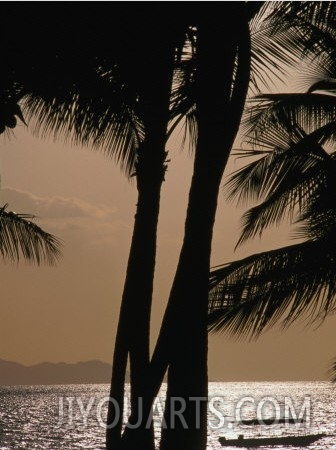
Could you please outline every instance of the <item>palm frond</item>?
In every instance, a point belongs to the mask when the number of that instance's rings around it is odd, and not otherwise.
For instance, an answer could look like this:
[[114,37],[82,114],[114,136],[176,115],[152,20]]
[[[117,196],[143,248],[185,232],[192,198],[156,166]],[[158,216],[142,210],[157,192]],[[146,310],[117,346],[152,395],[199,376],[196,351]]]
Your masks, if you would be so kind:
[[258,18],[264,14],[264,10],[266,6],[265,2],[259,1],[254,1],[256,2],[245,3],[245,13],[247,17],[250,24],[254,21],[258,21]]
[[143,138],[144,130],[142,122],[126,104],[127,93],[123,94],[108,83],[101,80],[97,79],[94,86],[94,78],[91,83],[90,89],[81,87],[69,89],[68,83],[59,82],[58,89],[53,89],[49,86],[43,89],[38,85],[29,87],[30,93],[26,95],[22,103],[25,115],[33,123],[33,132],[45,138],[50,136],[54,138],[61,138],[65,141],[101,149],[110,156],[114,157],[126,173],[131,173],[134,167],[135,157],[135,152]]
[[[336,14],[333,2],[325,2],[277,2],[269,19],[272,25],[273,32],[276,36],[280,32],[282,32],[283,37],[287,39],[289,45],[294,46],[302,51],[301,56],[312,53],[317,57],[320,53],[333,48],[333,44],[335,37]],[[286,45],[283,48],[291,48]]]
[[325,78],[323,79],[318,81],[312,84],[309,88],[307,92],[310,93],[311,93],[318,90],[331,91],[335,91],[336,89],[336,79],[334,78]]
[[278,171],[276,176],[266,177],[266,180],[259,190],[265,190],[265,184],[267,189],[267,198],[259,205],[248,210],[243,217],[244,224],[242,233],[238,242],[237,246],[258,233],[261,235],[264,230],[273,224],[279,225],[286,215],[292,223],[296,212],[303,215],[310,205],[311,200],[314,196],[318,197],[319,190],[326,185],[328,166],[330,163],[330,157],[320,146],[316,145],[316,149],[310,146],[310,151],[305,155],[300,153],[291,158],[286,155],[278,166]]
[[[264,87],[273,86],[282,78],[289,66],[295,64],[298,60],[298,53],[296,47],[292,47],[296,50],[284,52],[282,48],[288,48],[288,40],[286,40],[286,47],[283,47],[283,31],[279,29],[276,35],[273,30],[274,26],[269,19],[275,7],[270,3],[265,2],[264,5],[250,23],[251,33],[251,49],[252,53],[251,66],[253,78],[260,81]],[[285,34],[288,34],[287,29]]]
[[259,156],[264,156],[269,154],[270,152],[269,150],[265,150],[249,148],[233,148],[230,154],[230,155],[236,159],[252,157]]
[[246,112],[243,124],[244,133],[249,137],[251,143],[257,145],[262,136],[267,133],[269,128],[274,129],[273,134],[278,130],[284,129],[289,134],[294,126],[298,126],[310,133],[317,129],[322,127],[331,122],[335,121],[336,113],[336,98],[334,95],[318,93],[305,93],[301,94],[293,93],[285,94],[265,94],[251,99],[250,104]]
[[188,140],[190,152],[195,148],[197,139],[197,124],[195,112],[196,111],[195,102],[195,81],[196,63],[195,56],[193,53],[190,58],[182,61],[179,68],[175,72],[173,87],[171,97],[171,104],[170,113],[171,121],[169,127],[168,138],[181,123],[183,126],[182,148]]
[[[155,75],[161,66],[157,55],[166,55],[168,47],[176,50],[176,67],[180,63],[179,59],[186,56],[182,50],[186,26],[178,17],[173,21],[168,18],[175,14],[174,8],[164,8],[160,13],[160,17],[165,12],[164,20],[156,21],[145,6],[139,7],[134,5],[133,17],[125,7],[111,9],[107,15],[96,22],[92,19],[97,15],[97,8],[89,6],[82,12],[82,21],[74,20],[76,7],[60,7],[55,16],[44,20],[42,28],[47,24],[51,29],[58,28],[62,22],[62,36],[57,32],[46,32],[48,52],[43,52],[40,45],[40,25],[30,33],[20,10],[4,7],[10,21],[14,21],[15,11],[22,30],[27,30],[27,46],[22,50],[22,43],[16,38],[9,42],[6,32],[1,30],[5,50],[4,82],[5,88],[16,85],[27,117],[36,134],[60,138],[65,141],[101,149],[117,161],[128,175],[133,173],[137,150],[146,132],[146,115],[148,111],[148,89],[155,85]],[[42,7],[39,18],[51,15]],[[164,39],[157,39],[158,33],[162,33]]]
[[322,239],[335,231],[336,227],[336,214],[335,210],[336,200],[336,156],[334,152],[330,156],[329,160],[321,172],[321,176],[324,178],[324,182],[320,183],[315,190],[310,193],[310,198],[307,206],[305,210],[301,212],[300,219],[301,227],[295,231],[298,236],[311,239]]
[[39,265],[43,263],[54,265],[61,256],[60,247],[60,241],[52,235],[46,232],[32,222],[34,216],[27,214],[17,214],[6,210],[8,205],[4,205],[0,210],[0,253],[4,261],[18,261],[22,258],[27,261],[35,263]]
[[209,327],[211,331],[222,331],[234,335],[256,337],[265,330],[279,323],[285,328],[300,318],[305,317],[309,324],[313,323],[320,324],[327,315],[335,311],[336,305],[336,257],[334,241],[329,235],[329,239],[303,243],[254,255],[212,270],[210,274],[209,287]]
[[237,197],[241,203],[251,198],[258,200],[273,193],[286,181],[289,176],[294,177],[306,171],[311,166],[315,166],[319,161],[330,160],[330,157],[320,144],[336,131],[336,125],[332,124],[328,124],[327,126],[308,135],[301,129],[297,126],[293,128],[291,133],[289,134],[283,130],[279,133],[275,133],[271,130],[260,139],[260,144],[263,149],[248,151],[246,156],[264,156],[254,161],[233,173],[229,178],[225,185],[230,199]]
[[[265,2],[264,6],[251,22],[252,46],[253,57],[252,68],[256,78],[262,81],[264,86],[275,85],[274,81],[287,72],[289,67],[295,65],[304,57],[316,58],[320,55],[335,48],[335,36],[333,24],[335,23],[335,10],[331,2],[312,2],[295,2],[291,4],[287,2]],[[330,56],[329,61],[336,60]]]

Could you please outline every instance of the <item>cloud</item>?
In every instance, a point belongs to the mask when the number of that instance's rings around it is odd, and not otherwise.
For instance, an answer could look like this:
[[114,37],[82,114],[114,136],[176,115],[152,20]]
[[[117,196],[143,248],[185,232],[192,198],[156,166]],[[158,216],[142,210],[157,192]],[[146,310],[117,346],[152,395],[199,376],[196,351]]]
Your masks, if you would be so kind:
[[115,209],[103,204],[93,204],[78,198],[72,197],[66,198],[57,196],[49,197],[38,196],[30,192],[22,191],[9,187],[2,189],[0,196],[1,204],[8,203],[10,210],[14,210],[19,213],[27,213],[32,214],[45,220],[50,219],[60,219],[89,218],[103,220],[111,219],[117,212]]
[[118,249],[122,243],[129,238],[132,224],[126,222],[120,215],[118,209],[104,204],[94,204],[75,197],[62,197],[58,196],[48,197],[40,196],[27,191],[23,191],[10,187],[6,187],[0,191],[0,206],[9,203],[8,210],[14,211],[18,213],[32,214],[36,217],[35,222],[45,230],[55,235],[63,241],[67,248],[75,246],[77,248],[95,248],[98,252],[104,247]]

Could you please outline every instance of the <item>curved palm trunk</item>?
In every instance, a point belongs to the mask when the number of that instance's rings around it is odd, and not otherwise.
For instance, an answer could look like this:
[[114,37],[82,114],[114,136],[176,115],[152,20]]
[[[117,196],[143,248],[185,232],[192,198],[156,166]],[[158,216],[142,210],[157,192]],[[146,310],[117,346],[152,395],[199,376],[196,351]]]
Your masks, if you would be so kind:
[[[162,181],[157,176],[163,169],[163,159],[161,164],[157,163],[158,169],[152,179],[152,186],[145,182],[139,189],[137,209],[124,289],[114,352],[112,377],[110,395],[116,402],[118,409],[115,408],[115,404],[109,403],[108,418],[108,424],[115,424],[112,428],[107,427],[107,449],[119,449],[121,445],[121,436],[123,412],[125,376],[128,356],[130,354],[131,371],[132,401],[132,408],[135,407],[136,392],[142,384],[143,375],[149,362],[149,325],[155,263],[157,223],[159,210],[160,192]],[[148,431],[147,435],[149,448],[154,437]],[[155,172],[155,167],[152,163],[151,167]]]
[[[239,125],[248,86],[250,65],[248,23],[238,22],[243,12],[235,6],[227,9],[227,20],[235,21],[238,33],[242,33],[245,39],[240,43],[237,35],[226,35],[222,28],[222,21],[215,20],[200,25],[199,34],[199,71],[197,105],[197,113],[199,133],[185,229],[185,238],[181,252],[179,264],[170,298],[171,310],[167,317],[167,323],[173,324],[174,317],[178,317],[178,326],[174,333],[167,334],[172,350],[169,362],[167,406],[165,413],[165,419],[168,426],[162,430],[161,450],[171,449],[178,441],[184,449],[205,449],[207,438],[207,337],[208,279],[210,264],[212,233],[217,206],[217,198],[222,177]],[[176,419],[174,401],[175,397],[181,397],[183,401],[185,423]],[[225,69],[217,59],[221,53],[225,59]],[[235,60],[237,56],[238,71],[235,75]]]
[[[149,71],[142,77],[142,111],[145,127],[145,139],[138,151],[138,158],[136,170],[138,197],[133,233],[122,300],[114,353],[110,397],[115,401],[109,403],[107,423],[106,442],[107,450],[133,447],[131,439],[121,440],[124,398],[125,377],[128,355],[130,359],[131,381],[131,411],[137,411],[141,404],[140,398],[144,388],[149,365],[150,321],[156,249],[156,241],[161,187],[166,169],[165,161],[166,157],[165,148],[169,115],[169,104],[173,74],[176,42],[176,35],[162,44],[154,43],[153,60]],[[137,448],[143,448],[154,449],[153,427],[142,430],[141,437],[137,437]],[[180,40],[184,34],[179,32]]]
[[[158,341],[152,358],[147,385],[146,408],[149,408],[158,391],[169,363],[167,406],[165,413],[165,423],[167,427],[162,430],[161,449],[181,448],[193,450],[204,449],[206,445],[207,377],[207,319],[208,285],[212,231],[216,212],[218,192],[224,169],[238,129],[248,88],[250,68],[250,42],[248,21],[243,19],[242,5],[232,6],[225,8],[226,20],[235,20],[237,33],[233,36],[223,32],[223,21],[219,18],[204,22],[199,26],[198,47],[198,82],[197,113],[199,133],[185,229],[185,235],[178,266]],[[182,408],[184,422],[172,413]],[[223,55],[226,63],[224,67],[218,56]]]

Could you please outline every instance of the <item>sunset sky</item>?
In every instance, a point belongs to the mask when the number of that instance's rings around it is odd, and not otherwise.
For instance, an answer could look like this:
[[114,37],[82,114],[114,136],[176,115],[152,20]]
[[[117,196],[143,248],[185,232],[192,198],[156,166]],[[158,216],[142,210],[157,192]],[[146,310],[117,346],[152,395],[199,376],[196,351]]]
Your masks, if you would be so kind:
[[[0,167],[1,181],[0,204],[9,203],[9,209],[22,213],[33,213],[39,217],[37,223],[63,241],[63,258],[56,267],[35,267],[22,262],[18,265],[1,263],[0,279],[2,288],[0,324],[0,358],[29,365],[43,361],[60,362],[72,362],[97,359],[111,363],[119,308],[132,230],[136,201],[136,190],[134,182],[129,182],[112,161],[101,153],[36,138],[21,124],[15,130],[15,137],[0,136]],[[334,344],[336,319],[331,317],[318,330],[304,329],[304,324],[297,324],[284,333],[277,330],[265,333],[256,343],[238,342],[224,335],[211,335],[209,346],[209,378],[213,380],[327,380],[327,367],[336,352]],[[187,151],[181,153],[177,137],[168,145],[171,160],[162,193],[153,313],[153,343],[157,334],[174,273],[181,243],[187,198],[193,160]],[[239,234],[239,219],[244,209],[233,204],[226,204],[223,190],[220,195],[213,245],[212,266],[267,248],[278,247],[286,242],[287,237],[284,232],[267,234],[262,245],[258,239],[234,253],[233,249]],[[227,171],[236,170],[238,162],[232,157]]]

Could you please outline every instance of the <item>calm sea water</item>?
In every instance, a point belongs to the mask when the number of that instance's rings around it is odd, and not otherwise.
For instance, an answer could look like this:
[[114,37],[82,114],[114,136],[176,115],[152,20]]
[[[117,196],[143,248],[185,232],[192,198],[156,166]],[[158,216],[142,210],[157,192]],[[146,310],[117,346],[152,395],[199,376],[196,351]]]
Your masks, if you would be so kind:
[[[308,447],[315,450],[336,450],[336,387],[328,382],[267,382],[245,383],[227,382],[225,383],[209,383],[208,439],[208,449],[217,450],[222,448],[218,441],[218,437],[236,438],[240,434],[251,436],[284,435],[306,433],[327,433],[326,437]],[[105,433],[104,424],[106,414],[109,386],[101,384],[89,385],[32,386],[0,387],[0,450],[40,450],[79,449],[95,450],[104,448]],[[241,420],[252,418],[265,419],[272,417],[290,417],[303,417],[305,423],[249,426],[240,424]],[[158,439],[163,407],[164,387],[155,404],[154,420]]]

